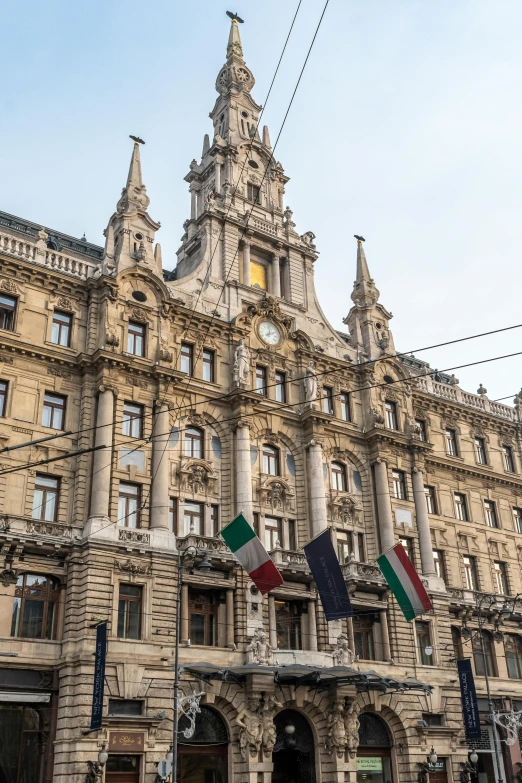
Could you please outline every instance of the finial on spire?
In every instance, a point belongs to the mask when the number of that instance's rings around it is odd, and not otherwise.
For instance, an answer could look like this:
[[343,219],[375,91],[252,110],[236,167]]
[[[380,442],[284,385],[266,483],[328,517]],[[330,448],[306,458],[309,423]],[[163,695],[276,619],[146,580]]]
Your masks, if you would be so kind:
[[364,242],[365,240],[365,238],[361,236],[357,235],[354,235],[354,239],[355,237],[358,241],[359,242]]
[[126,185],[122,192],[117,208],[117,212],[127,211],[138,208],[145,211],[149,205],[150,201],[146,193],[146,189],[142,179],[140,152],[140,145],[146,143],[138,137],[131,136],[134,142],[133,148]]
[[233,22],[235,21],[240,23],[244,23],[244,21],[237,13],[236,11],[235,13],[228,11],[226,11],[227,16],[229,16]]
[[139,137],[133,135],[129,135],[129,136],[135,143],[136,144],[145,144],[145,141]]
[[227,11],[227,15],[232,19],[227,48],[227,60],[235,56],[243,60],[243,53],[240,35],[239,31],[238,22],[243,23],[243,20],[235,14]]

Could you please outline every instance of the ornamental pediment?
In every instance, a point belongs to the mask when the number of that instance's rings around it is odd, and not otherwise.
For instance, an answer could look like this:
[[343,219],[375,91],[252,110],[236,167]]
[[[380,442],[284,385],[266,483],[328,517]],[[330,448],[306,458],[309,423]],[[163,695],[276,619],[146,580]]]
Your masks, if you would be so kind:
[[344,525],[358,525],[362,524],[362,505],[359,499],[354,495],[344,492],[340,492],[329,502],[329,509],[333,522],[340,523]]
[[265,479],[260,486],[258,491],[261,504],[269,507],[274,511],[286,512],[294,510],[294,503],[295,493],[289,483],[284,479],[278,476]]
[[216,486],[218,478],[217,474],[212,467],[210,463],[205,460],[193,458],[184,463],[178,471],[178,475],[180,480],[180,491],[195,494],[215,494]]

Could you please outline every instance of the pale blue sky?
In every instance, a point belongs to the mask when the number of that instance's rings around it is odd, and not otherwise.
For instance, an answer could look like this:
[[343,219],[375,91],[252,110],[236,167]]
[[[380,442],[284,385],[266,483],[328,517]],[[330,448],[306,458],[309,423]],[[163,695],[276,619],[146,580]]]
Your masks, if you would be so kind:
[[[520,302],[522,243],[522,157],[521,152],[522,2],[512,0],[332,0],[276,153],[290,178],[285,200],[292,208],[299,233],[313,229],[321,255],[316,265],[316,284],[322,305],[336,329],[348,311],[355,268],[355,232],[365,235],[367,257],[383,303],[395,316],[391,325],[399,351],[522,322]],[[203,134],[212,130],[208,114],[215,100],[214,80],[225,58],[228,0],[148,0],[93,0],[81,2],[23,0],[3,7],[0,209],[102,244],[102,233],[124,185],[131,149],[128,133],[139,134],[148,142],[142,152],[143,175],[151,198],[150,215],[163,223],[159,234],[165,267],[172,267],[190,202],[183,177],[192,158],[200,156]],[[245,57],[256,78],[255,100],[263,102],[298,0],[241,0],[232,8],[247,20],[241,28]],[[275,139],[324,2],[305,0],[264,117]],[[440,369],[522,349],[522,330],[420,354]],[[513,394],[522,386],[521,357],[456,372],[464,387],[473,392],[482,381],[493,398]]]

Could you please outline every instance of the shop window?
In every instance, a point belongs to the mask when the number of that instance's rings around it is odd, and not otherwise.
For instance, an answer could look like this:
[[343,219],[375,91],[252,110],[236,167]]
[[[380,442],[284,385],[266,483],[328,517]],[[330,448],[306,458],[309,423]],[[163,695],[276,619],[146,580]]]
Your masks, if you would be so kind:
[[282,601],[275,599],[277,649],[292,650],[299,650],[303,649],[302,644],[301,618],[303,611],[302,602],[298,601]]
[[189,613],[190,641],[192,645],[217,646],[218,628],[218,620],[219,594],[214,591],[201,591],[189,589]]
[[118,638],[137,640],[141,638],[142,591],[142,587],[130,584],[120,583],[119,588],[118,618],[117,629],[117,634]]
[[15,318],[17,306],[17,299],[12,297],[6,296],[2,294],[0,297],[0,329],[8,331],[13,331],[14,329]]
[[472,640],[472,648],[476,676],[485,676],[485,671],[487,666],[488,677],[496,677],[495,655],[493,638],[490,631],[482,630],[482,634],[484,649],[483,654],[481,640],[481,632],[474,633]]
[[135,484],[120,482],[119,486],[118,505],[118,517],[117,524],[123,527],[136,528],[140,527],[140,486]]
[[204,432],[198,428],[192,427],[188,427],[185,432],[185,456],[193,458],[202,459],[204,458]]
[[282,521],[278,518],[266,516],[265,519],[265,543],[268,551],[273,551],[277,545],[282,546]]
[[60,484],[59,479],[45,474],[36,474],[33,499],[32,518],[38,520],[51,522],[56,521],[57,517]]
[[522,679],[522,638],[519,636],[509,634],[504,637],[505,654],[509,677],[512,679]]
[[415,621],[415,627],[417,650],[417,660],[420,665],[433,665],[433,650],[431,642],[430,626],[429,623],[422,621]]
[[44,401],[42,413],[42,426],[60,430],[64,429],[66,399],[63,395],[58,395],[46,392],[44,396]]
[[361,660],[376,660],[375,652],[374,635],[373,631],[375,620],[374,616],[354,618],[353,624],[355,651]]
[[143,357],[145,356],[145,337],[146,327],[142,324],[130,321],[128,325],[127,346],[127,352],[132,355]]
[[340,491],[345,492],[347,489],[346,470],[344,464],[337,462],[332,462],[331,469],[332,489],[336,491]]
[[198,535],[202,535],[203,529],[203,504],[185,501],[184,506],[184,530],[183,534],[186,536],[192,533]]
[[138,404],[128,402],[124,402],[123,410],[122,429],[122,434],[137,438],[142,438],[143,420],[143,406]]
[[278,476],[280,473],[280,469],[279,450],[275,447],[265,444],[264,443],[262,452],[263,464],[263,473],[269,475]]
[[11,636],[16,637],[43,639],[56,639],[56,622],[59,593],[57,580],[47,576],[34,574],[22,574],[18,578],[15,588],[15,594],[12,617]]

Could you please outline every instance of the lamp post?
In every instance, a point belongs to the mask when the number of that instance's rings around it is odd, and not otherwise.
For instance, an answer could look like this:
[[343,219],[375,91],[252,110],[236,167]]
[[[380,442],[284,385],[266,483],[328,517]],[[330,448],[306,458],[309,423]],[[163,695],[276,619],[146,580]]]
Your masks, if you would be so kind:
[[103,776],[103,769],[108,759],[108,754],[106,750],[106,745],[104,744],[98,754],[98,758],[96,762],[91,761],[87,761],[88,768],[88,772],[85,778],[85,783],[98,783]]

